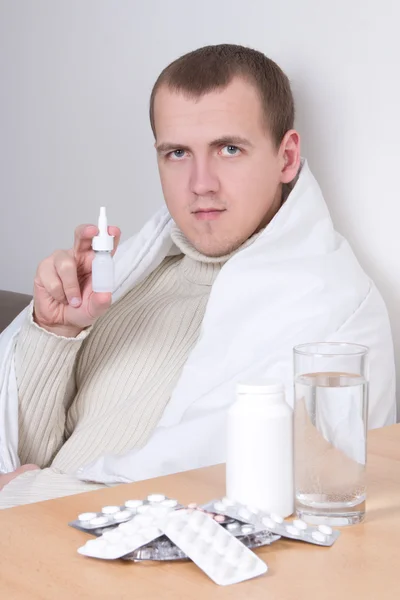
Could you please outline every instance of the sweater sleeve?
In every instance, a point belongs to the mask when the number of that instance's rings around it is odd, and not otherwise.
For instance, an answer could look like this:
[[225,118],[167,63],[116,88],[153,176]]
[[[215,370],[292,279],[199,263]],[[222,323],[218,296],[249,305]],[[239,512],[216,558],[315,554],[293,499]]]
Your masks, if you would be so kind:
[[19,442],[18,451],[21,464],[34,463],[41,467],[47,467],[63,443],[66,412],[76,393],[75,382],[75,364],[78,353],[90,330],[85,330],[75,338],[67,338],[58,336],[46,331],[33,322],[32,313],[28,313],[28,317],[22,327],[17,342],[15,354],[15,368],[18,388],[19,404]]
[[106,486],[105,485],[86,483],[80,481],[74,476],[62,473],[58,469],[52,468],[47,468],[43,470],[34,470],[23,473],[8,483],[0,493],[0,510],[20,505],[43,501],[51,499],[95,490]]

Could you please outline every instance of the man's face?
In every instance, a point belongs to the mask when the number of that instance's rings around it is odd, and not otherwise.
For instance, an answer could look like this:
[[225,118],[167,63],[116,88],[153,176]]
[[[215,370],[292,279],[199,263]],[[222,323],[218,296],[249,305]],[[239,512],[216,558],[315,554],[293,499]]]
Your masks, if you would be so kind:
[[[182,93],[176,93],[163,86],[157,91],[154,108],[158,163],[164,197],[170,213],[179,228],[198,251],[209,256],[221,256],[235,250],[255,232],[267,224],[281,206],[282,182],[291,181],[297,172],[289,173],[286,167],[287,161],[293,167],[293,157],[286,147],[292,138],[287,133],[279,151],[274,145],[271,137],[266,128],[259,97],[254,86],[240,78],[235,78],[226,88],[209,93],[197,99],[190,99]],[[292,132],[296,139],[298,156],[298,135]]]

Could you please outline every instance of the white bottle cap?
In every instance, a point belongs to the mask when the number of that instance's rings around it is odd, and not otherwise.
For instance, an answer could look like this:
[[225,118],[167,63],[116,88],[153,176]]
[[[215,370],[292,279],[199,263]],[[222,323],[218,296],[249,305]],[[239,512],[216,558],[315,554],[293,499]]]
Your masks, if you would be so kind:
[[284,392],[284,386],[282,382],[276,379],[269,379],[264,380],[259,380],[251,382],[244,384],[243,383],[237,384],[236,389],[237,394],[273,394],[280,393]]
[[92,241],[92,246],[93,250],[98,251],[106,251],[111,252],[114,247],[114,236],[108,235],[108,226],[106,212],[106,207],[101,207],[98,221],[99,235],[95,236]]

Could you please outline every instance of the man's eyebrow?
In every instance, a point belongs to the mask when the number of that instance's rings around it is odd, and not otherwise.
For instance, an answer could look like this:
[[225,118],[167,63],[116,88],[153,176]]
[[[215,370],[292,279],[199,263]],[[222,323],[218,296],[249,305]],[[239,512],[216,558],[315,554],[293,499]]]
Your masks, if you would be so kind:
[[230,145],[239,146],[253,147],[253,145],[248,139],[235,135],[226,135],[210,142],[210,147]]
[[[230,145],[250,147],[253,147],[253,145],[250,141],[245,138],[235,135],[227,135],[216,139],[210,142],[209,145],[211,147]],[[172,151],[176,150],[191,151],[190,147],[188,146],[177,143],[166,142],[157,145],[156,147],[158,154],[165,154]]]
[[179,144],[175,144],[170,142],[167,142],[156,145],[156,149],[158,153],[163,154],[176,150],[179,150],[190,151],[190,148],[187,146]]

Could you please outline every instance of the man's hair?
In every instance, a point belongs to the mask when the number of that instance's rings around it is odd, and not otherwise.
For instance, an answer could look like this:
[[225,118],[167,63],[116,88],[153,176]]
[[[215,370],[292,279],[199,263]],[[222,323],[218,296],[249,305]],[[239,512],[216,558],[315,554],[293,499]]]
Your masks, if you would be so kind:
[[294,127],[295,108],[289,80],[278,65],[259,51],[238,45],[228,44],[222,44],[203,47],[182,56],[170,64],[162,71],[153,87],[150,100],[150,121],[154,136],[156,137],[154,117],[154,102],[157,91],[162,85],[176,92],[182,92],[189,97],[196,99],[203,95],[218,89],[227,87],[235,77],[241,77],[254,85],[259,94],[267,127],[278,148],[286,132]]

